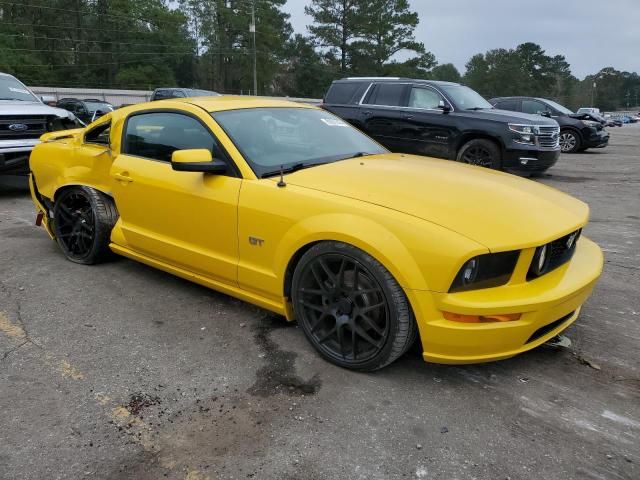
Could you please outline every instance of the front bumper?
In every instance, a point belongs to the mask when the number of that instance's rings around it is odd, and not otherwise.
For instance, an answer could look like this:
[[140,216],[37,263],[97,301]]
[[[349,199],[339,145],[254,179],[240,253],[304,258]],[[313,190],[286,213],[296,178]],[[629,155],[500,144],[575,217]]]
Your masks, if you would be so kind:
[[27,140],[28,144],[17,146],[5,146],[0,144],[0,174],[27,175],[29,172],[29,158],[30,154],[38,140],[31,141]]
[[609,142],[610,134],[604,130],[599,130],[601,131],[594,132],[587,135],[583,134],[583,142],[582,146],[585,148],[603,148],[607,146]]
[[547,170],[556,163],[560,156],[560,149],[555,149],[543,150],[533,146],[529,147],[523,145],[516,148],[506,149],[503,153],[503,167],[508,170],[523,172],[541,172]]
[[[590,295],[602,271],[603,256],[599,246],[583,236],[578,243],[573,258],[565,265],[537,279],[530,281],[512,279],[509,284],[499,287],[451,294],[425,291],[408,290],[407,295],[411,301],[418,324],[423,348],[424,361],[455,364],[487,362],[509,358],[539,346],[572,324],[577,318],[582,305]],[[463,323],[447,320],[443,317],[443,311],[466,315],[491,315],[521,313],[521,318],[515,321],[488,323]],[[518,265],[528,265],[533,257],[533,248],[522,252]]]

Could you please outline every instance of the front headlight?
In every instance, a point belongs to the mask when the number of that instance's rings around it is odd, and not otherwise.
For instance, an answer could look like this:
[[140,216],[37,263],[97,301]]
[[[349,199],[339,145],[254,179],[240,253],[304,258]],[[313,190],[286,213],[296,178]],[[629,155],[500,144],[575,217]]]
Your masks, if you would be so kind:
[[520,251],[511,251],[492,254],[487,254],[474,257],[467,261],[462,267],[456,276],[448,292],[456,292],[494,287],[506,284],[509,280],[515,268],[519,255]]
[[535,136],[536,130],[533,125],[529,125],[509,124],[509,130],[519,135],[514,141],[525,144],[531,145],[535,145]]

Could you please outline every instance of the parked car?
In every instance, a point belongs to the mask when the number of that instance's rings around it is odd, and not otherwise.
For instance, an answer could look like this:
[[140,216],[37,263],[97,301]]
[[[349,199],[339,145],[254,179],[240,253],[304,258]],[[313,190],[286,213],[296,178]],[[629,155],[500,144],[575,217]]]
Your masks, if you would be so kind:
[[29,156],[34,146],[38,143],[41,135],[48,132],[71,129],[81,125],[73,114],[65,110],[48,106],[25,85],[13,76],[5,73],[0,73],[0,174],[27,174],[29,170]]
[[[601,273],[604,260],[600,248],[581,233],[589,219],[588,205],[559,191],[519,177],[457,163],[390,152],[341,119],[318,108],[286,101],[221,97],[148,103],[113,111],[86,129],[47,135],[33,153],[30,185],[39,220],[70,262],[93,265],[114,252],[250,302],[296,321],[313,346],[325,359],[345,368],[368,371],[383,368],[405,353],[419,336],[424,360],[442,363],[472,363],[503,359],[537,347],[573,324]],[[295,129],[285,135],[273,135],[267,125],[274,119]],[[46,247],[38,254],[50,255]]]
[[396,78],[348,78],[333,82],[324,99],[323,108],[339,116],[371,136],[392,151],[443,158],[491,168],[529,172],[542,172],[555,164],[559,156],[559,127],[556,121],[536,116],[496,110],[485,99],[472,89],[456,83]]
[[98,118],[105,114],[114,110],[113,105],[105,101],[97,99],[62,98],[57,104],[58,108],[62,108],[71,112],[85,124],[90,124]]
[[174,98],[200,97],[207,96],[219,96],[220,94],[216,92],[204,90],[185,88],[173,87],[168,88],[158,88],[154,90],[151,96],[150,101]]
[[587,107],[583,107],[578,109],[577,114],[595,114],[600,115],[601,113],[599,108]]
[[489,100],[496,108],[531,114],[536,114],[552,118],[557,121],[560,126],[560,145],[563,153],[572,153],[585,150],[589,148],[602,148],[607,146],[609,141],[609,134],[599,122],[587,119],[582,115],[576,114],[565,107],[551,100],[531,97],[502,97]]

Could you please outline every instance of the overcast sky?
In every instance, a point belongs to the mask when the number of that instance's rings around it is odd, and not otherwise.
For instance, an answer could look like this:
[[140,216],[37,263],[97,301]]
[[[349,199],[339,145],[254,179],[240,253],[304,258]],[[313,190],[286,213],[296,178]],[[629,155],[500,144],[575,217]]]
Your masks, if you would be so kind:
[[[640,0],[409,0],[413,11],[419,13],[420,23],[416,30],[416,40],[423,42],[428,50],[434,53],[439,63],[453,63],[462,73],[466,63],[471,56],[495,48],[511,48],[528,41],[538,43],[550,55],[563,54],[571,65],[573,74],[580,78],[598,71],[603,67],[612,66],[619,70],[635,71],[640,73]],[[304,13],[304,7],[311,0],[288,0],[284,10],[291,14],[291,22],[296,32],[307,34],[306,27],[312,21]]]

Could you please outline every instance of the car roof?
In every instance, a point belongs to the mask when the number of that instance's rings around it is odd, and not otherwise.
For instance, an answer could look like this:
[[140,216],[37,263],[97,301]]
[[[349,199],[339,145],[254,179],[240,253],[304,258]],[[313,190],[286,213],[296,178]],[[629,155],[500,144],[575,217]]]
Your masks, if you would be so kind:
[[313,105],[264,97],[221,95],[220,96],[179,98],[174,98],[137,104],[122,108],[116,111],[118,114],[126,115],[138,111],[160,108],[164,105],[174,105],[177,103],[185,103],[197,106],[209,112],[258,108],[300,108],[319,109]]
[[404,83],[408,82],[430,84],[435,85],[439,85],[460,86],[460,83],[444,81],[421,79],[402,77],[348,77],[336,80],[332,83],[340,83],[361,82],[365,81],[372,82],[397,83]]

